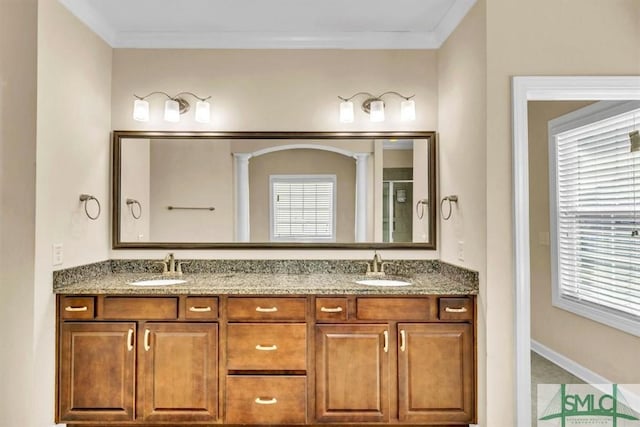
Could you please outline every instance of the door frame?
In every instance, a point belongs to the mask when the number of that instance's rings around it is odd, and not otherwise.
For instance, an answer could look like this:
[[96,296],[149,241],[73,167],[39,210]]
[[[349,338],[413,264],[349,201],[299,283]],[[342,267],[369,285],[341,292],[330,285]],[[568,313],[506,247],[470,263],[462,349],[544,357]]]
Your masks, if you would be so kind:
[[528,101],[629,100],[640,100],[640,76],[514,76],[512,80],[512,145],[513,167],[513,225],[514,255],[515,311],[515,352],[516,426],[521,427],[531,427],[531,406],[530,328],[531,320],[530,293],[529,179],[528,160]]

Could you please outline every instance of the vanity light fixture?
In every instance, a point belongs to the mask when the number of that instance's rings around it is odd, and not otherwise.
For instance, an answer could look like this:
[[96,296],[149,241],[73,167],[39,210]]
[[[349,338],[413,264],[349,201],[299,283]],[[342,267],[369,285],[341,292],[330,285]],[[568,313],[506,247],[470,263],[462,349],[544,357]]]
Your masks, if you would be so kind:
[[367,92],[359,92],[351,96],[346,98],[339,96],[337,97],[342,101],[340,104],[340,122],[345,123],[352,123],[354,120],[354,109],[352,99],[360,95],[364,95],[368,97],[362,102],[361,107],[363,111],[370,115],[370,122],[383,122],[385,119],[385,104],[382,98],[388,95],[395,95],[405,100],[401,102],[400,109],[401,121],[412,121],[416,119],[415,108],[415,102],[412,98],[416,95],[406,96],[394,91],[389,91],[377,96]]
[[206,101],[211,98],[211,96],[204,98],[198,96],[191,92],[181,92],[173,96],[161,91],[154,91],[142,97],[134,94],[135,99],[133,110],[133,119],[137,121],[145,122],[149,120],[149,102],[145,99],[156,94],[164,95],[167,99],[165,102],[164,113],[164,120],[168,122],[179,122],[181,114],[188,112],[191,106],[189,102],[182,95],[190,95],[197,99],[195,115],[195,121],[201,123],[210,123],[210,103]]

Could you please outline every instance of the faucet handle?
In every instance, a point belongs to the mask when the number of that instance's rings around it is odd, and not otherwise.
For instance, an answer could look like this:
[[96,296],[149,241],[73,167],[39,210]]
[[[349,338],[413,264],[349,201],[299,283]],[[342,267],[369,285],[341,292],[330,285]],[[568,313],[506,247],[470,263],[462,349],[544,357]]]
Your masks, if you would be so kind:
[[184,264],[188,264],[191,262],[185,261],[180,261],[182,262],[177,262],[177,266],[176,273],[180,275],[183,273],[182,269],[182,265]]
[[166,261],[155,261],[154,264],[162,264],[163,266],[163,274],[167,274],[168,272],[168,262]]
[[371,274],[371,264],[368,262],[362,262],[362,264],[366,265],[366,273],[364,274]]
[[386,262],[382,262],[381,265],[380,271],[381,273],[385,273],[385,265],[393,265],[393,262],[392,262],[384,261]]

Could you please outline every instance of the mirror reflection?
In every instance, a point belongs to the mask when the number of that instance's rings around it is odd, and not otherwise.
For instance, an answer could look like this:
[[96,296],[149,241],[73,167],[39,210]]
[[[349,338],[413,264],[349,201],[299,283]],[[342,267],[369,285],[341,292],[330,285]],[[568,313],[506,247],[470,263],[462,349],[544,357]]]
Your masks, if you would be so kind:
[[114,185],[117,185],[118,224],[113,224],[123,247],[128,243],[242,243],[277,244],[287,243],[321,245],[364,243],[433,243],[432,214],[434,149],[431,135],[419,138],[267,138],[263,139],[179,137],[157,133],[153,136],[135,135],[117,137]]

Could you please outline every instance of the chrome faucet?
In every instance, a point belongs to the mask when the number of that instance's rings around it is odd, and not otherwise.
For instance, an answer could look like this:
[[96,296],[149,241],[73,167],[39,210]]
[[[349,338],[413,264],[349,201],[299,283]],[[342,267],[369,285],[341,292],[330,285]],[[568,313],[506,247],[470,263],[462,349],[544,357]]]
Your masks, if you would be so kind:
[[163,276],[172,276],[177,275],[179,276],[183,274],[182,269],[182,265],[189,263],[187,262],[180,262],[176,261],[173,253],[168,253],[165,257],[163,261],[158,261],[154,263],[163,264],[163,273],[162,271]]

